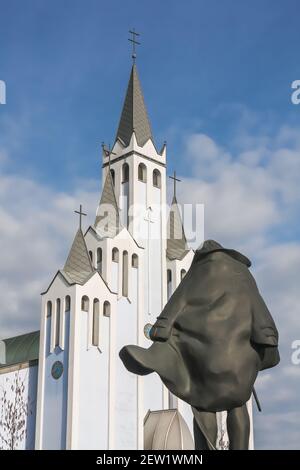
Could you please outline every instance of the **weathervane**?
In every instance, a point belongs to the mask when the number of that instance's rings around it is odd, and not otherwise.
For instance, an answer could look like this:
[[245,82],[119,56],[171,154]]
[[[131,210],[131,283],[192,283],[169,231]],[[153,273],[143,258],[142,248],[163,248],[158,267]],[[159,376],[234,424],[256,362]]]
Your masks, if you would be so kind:
[[181,180],[177,178],[176,177],[176,171],[174,171],[173,176],[169,176],[169,178],[173,180],[174,187],[173,192],[174,190],[174,196],[172,197],[176,197],[176,182],[181,182]]
[[129,33],[132,34],[132,38],[129,38],[128,41],[130,41],[132,44],[132,55],[133,63],[135,63],[136,55],[136,45],[140,45],[140,41],[139,43],[136,39],[137,36],[140,36],[140,33],[137,33],[134,28],[131,30],[129,30]]
[[82,212],[82,206],[80,203],[80,207],[79,211],[73,211],[77,214],[79,214],[79,227],[81,231],[82,225],[82,216],[87,216],[87,214]]

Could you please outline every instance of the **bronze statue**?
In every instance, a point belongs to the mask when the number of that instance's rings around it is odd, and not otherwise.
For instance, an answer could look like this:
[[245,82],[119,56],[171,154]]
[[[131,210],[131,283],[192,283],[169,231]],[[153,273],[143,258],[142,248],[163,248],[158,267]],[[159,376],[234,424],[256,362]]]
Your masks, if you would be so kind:
[[259,292],[254,279],[249,270],[251,263],[247,257],[235,250],[223,248],[220,244],[212,240],[207,240],[195,254],[191,267],[167,303],[151,330],[150,334],[153,344],[147,349],[136,346],[125,346],[120,352],[120,356],[126,368],[133,373],[144,375],[154,372],[158,373],[166,387],[175,395],[191,405],[194,416],[194,436],[196,449],[215,449],[217,434],[216,412],[227,410],[227,427],[230,444],[230,449],[247,449],[249,440],[249,419],[246,403],[251,396],[257,375],[260,370],[273,367],[279,363],[278,340],[278,333],[274,322]]

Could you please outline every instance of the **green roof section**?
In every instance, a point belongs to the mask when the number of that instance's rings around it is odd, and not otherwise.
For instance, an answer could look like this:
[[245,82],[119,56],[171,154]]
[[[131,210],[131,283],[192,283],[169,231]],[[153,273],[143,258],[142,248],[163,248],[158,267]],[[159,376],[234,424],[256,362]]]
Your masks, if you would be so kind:
[[69,283],[84,284],[91,276],[95,271],[92,265],[91,261],[84,238],[81,228],[79,228],[74,239],[71,249],[64,267],[61,272]]
[[97,232],[100,237],[107,237],[112,238],[118,234],[121,228],[119,210],[115,194],[114,187],[112,179],[111,173],[108,169],[108,171],[102,193],[100,203],[98,208],[94,226]]
[[174,195],[172,202],[168,220],[167,232],[168,236],[167,243],[167,257],[171,260],[175,259],[180,260],[187,254],[189,250],[186,239],[182,222],[181,216],[176,197]]
[[143,146],[149,139],[153,140],[151,128],[139,79],[136,66],[137,65],[133,64],[127,90],[116,138],[118,138],[127,146],[129,145],[133,132],[135,132],[136,139],[139,146]]
[[24,363],[35,360],[38,360],[39,354],[39,345],[40,331],[36,331],[18,336],[17,336],[2,340],[2,350],[0,368],[10,366],[16,364]]

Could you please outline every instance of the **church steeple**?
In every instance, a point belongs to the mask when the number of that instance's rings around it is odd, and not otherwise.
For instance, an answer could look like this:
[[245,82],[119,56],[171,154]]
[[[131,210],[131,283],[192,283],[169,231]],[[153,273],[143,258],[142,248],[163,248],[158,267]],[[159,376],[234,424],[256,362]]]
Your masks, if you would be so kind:
[[117,133],[116,140],[119,139],[125,146],[129,145],[133,132],[135,132],[135,135],[138,145],[142,147],[150,138],[153,142],[153,138],[150,123],[147,112],[139,79],[136,65],[133,64],[131,72],[121,116]]

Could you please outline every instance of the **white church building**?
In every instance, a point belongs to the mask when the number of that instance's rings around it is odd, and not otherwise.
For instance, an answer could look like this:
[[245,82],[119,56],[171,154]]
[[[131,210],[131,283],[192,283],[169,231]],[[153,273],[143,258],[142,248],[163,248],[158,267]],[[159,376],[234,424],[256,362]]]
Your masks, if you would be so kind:
[[[148,337],[149,329],[190,266],[194,253],[188,246],[175,193],[169,210],[166,198],[166,144],[159,150],[155,145],[135,62],[131,70],[128,87],[113,148],[102,147],[103,168],[102,173],[103,187],[95,221],[86,231],[82,230],[82,211],[80,207],[80,224],[63,267],[56,272],[42,294],[40,331],[0,341],[0,448],[39,449],[117,449],[172,448],[166,437],[168,432],[174,445],[178,433],[177,448],[192,449],[192,413],[189,406],[170,394],[156,373],[141,378],[128,372],[119,358],[119,351],[125,344],[137,344],[148,348],[151,343]],[[168,428],[161,443],[143,434],[148,422],[148,428],[160,426]],[[8,403],[15,403],[16,394],[19,401],[19,414],[6,412]],[[13,420],[20,420],[19,431],[12,435],[17,423]],[[248,408],[252,419],[251,401]],[[253,433],[249,447],[253,447]]]

